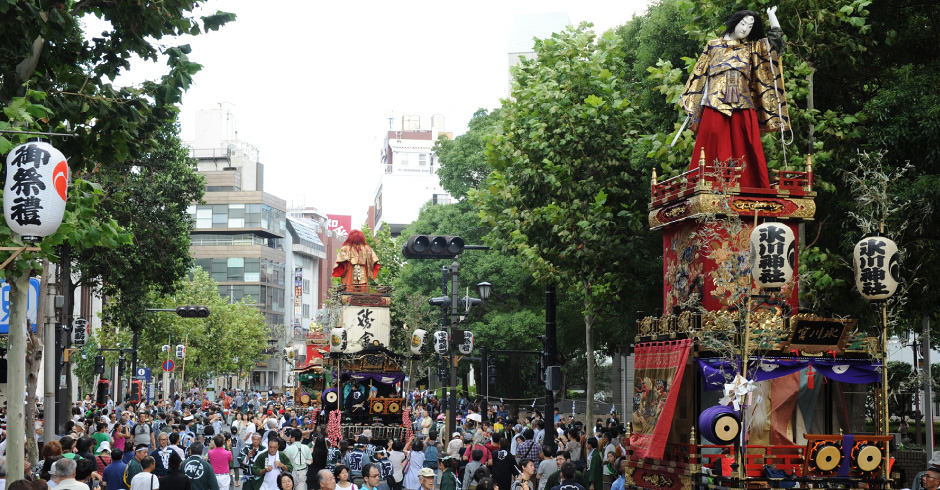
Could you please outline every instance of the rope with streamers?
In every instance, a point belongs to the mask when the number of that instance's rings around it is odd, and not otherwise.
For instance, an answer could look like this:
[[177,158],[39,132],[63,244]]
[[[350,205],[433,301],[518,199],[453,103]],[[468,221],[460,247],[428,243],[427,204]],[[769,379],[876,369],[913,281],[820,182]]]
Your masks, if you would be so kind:
[[332,410],[329,415],[329,419],[327,427],[327,439],[332,447],[337,447],[342,437],[341,426],[341,410]]
[[406,429],[405,441],[410,440],[413,436],[413,427],[411,419],[411,409],[406,408],[403,412],[402,422]]

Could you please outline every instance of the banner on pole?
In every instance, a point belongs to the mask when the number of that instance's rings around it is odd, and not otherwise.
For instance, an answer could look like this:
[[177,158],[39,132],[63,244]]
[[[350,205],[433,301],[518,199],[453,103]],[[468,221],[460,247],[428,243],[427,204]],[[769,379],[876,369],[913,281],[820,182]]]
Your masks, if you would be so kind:
[[642,458],[662,458],[670,430],[672,417],[679,394],[679,390],[692,341],[688,338],[676,341],[640,343],[636,346],[635,375],[635,387],[633,409],[633,425],[634,431],[631,438],[631,445],[635,454]]

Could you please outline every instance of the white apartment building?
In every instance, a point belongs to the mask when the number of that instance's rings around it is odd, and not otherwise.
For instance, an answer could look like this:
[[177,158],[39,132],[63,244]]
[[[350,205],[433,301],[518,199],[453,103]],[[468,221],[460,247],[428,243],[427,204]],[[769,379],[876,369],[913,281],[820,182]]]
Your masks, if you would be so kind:
[[392,235],[397,235],[417,218],[421,207],[430,201],[436,204],[450,203],[454,199],[441,187],[437,172],[439,162],[433,150],[434,143],[442,134],[451,139],[453,134],[444,132],[444,118],[440,114],[431,117],[431,129],[422,129],[419,116],[403,116],[400,130],[391,130],[387,132],[381,156],[382,173],[376,190],[374,203],[376,231],[383,226],[387,226]]

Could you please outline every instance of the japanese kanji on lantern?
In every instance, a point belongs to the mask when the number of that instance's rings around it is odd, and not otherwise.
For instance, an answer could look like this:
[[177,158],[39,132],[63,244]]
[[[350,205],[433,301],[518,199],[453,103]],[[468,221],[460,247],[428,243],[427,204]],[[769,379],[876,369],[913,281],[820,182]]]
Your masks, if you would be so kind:
[[754,228],[750,235],[750,263],[752,276],[758,286],[765,289],[781,289],[792,277],[796,259],[796,248],[794,235],[790,227],[785,224],[776,222],[766,222]]
[[4,188],[4,209],[6,221],[11,230],[29,241],[36,241],[55,232],[61,224],[64,215],[69,175],[69,169],[64,155],[46,141],[32,140],[17,146],[8,154],[6,162],[6,182]]
[[858,290],[866,299],[875,301],[888,299],[894,294],[898,286],[900,273],[899,254],[897,246],[891,239],[874,234],[865,237],[855,245],[853,256],[856,286]]

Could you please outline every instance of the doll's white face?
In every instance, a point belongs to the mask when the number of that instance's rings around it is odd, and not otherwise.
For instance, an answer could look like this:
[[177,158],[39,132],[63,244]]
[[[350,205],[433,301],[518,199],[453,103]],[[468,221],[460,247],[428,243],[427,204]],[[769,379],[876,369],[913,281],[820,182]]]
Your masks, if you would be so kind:
[[731,32],[730,38],[736,40],[741,40],[746,39],[751,32],[754,24],[755,20],[753,16],[746,16],[739,22],[732,33]]

